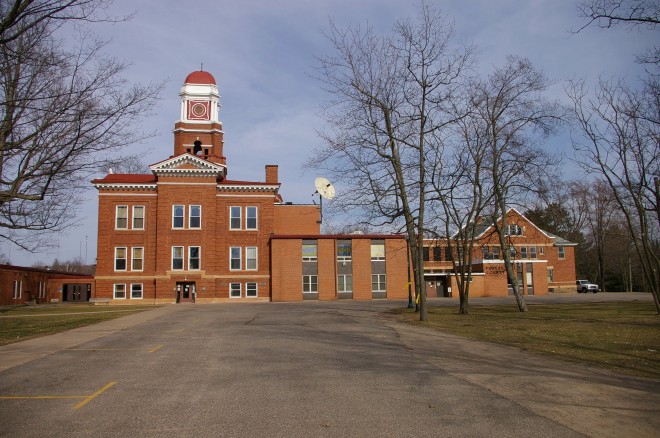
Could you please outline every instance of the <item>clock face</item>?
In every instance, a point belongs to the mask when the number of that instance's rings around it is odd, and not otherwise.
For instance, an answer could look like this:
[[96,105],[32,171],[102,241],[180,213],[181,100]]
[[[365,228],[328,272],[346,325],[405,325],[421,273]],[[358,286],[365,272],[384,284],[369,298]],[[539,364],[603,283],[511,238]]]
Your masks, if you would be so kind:
[[206,101],[188,101],[188,120],[209,120],[210,110],[210,102]]

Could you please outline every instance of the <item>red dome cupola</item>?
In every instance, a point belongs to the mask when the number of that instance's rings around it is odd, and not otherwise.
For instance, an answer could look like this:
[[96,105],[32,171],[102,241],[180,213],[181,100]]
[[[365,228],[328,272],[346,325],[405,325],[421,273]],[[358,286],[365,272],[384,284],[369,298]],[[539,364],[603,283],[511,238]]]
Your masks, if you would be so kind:
[[187,76],[183,84],[213,85],[217,85],[214,77],[209,72],[203,71],[194,71]]

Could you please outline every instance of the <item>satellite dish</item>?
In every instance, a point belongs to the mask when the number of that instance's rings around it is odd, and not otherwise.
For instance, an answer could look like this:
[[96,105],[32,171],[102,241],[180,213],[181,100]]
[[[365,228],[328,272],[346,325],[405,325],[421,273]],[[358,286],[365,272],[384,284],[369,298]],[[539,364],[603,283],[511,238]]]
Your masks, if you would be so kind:
[[333,186],[329,181],[329,180],[323,177],[317,177],[315,180],[315,185],[317,192],[322,197],[328,199],[333,199],[335,196],[335,190]]

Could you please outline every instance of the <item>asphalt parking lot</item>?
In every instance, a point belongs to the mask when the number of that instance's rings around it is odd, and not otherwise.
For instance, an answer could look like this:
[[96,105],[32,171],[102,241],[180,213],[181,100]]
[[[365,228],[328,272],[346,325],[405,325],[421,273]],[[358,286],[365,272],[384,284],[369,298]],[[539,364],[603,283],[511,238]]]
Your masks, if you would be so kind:
[[[568,363],[512,348],[477,342],[396,322],[381,311],[408,303],[379,301],[363,303],[281,303],[172,305],[56,335],[0,347],[0,436],[339,436],[500,436],[504,437],[657,436],[660,426],[660,383],[618,375],[603,370]],[[615,300],[615,295],[601,294],[554,296],[554,300]],[[626,295],[624,299],[649,299],[648,294]],[[452,300],[435,299],[432,304],[452,305]],[[529,302],[544,302],[552,297],[530,297]],[[491,299],[473,300],[472,305],[489,304]]]

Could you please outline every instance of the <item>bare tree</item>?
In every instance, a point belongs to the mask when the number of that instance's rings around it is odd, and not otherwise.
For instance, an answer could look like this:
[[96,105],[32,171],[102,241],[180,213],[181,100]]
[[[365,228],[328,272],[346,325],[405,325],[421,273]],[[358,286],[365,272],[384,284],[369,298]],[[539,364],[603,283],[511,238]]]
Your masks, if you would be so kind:
[[633,26],[646,25],[656,25],[660,23],[660,4],[655,0],[582,0],[577,5],[578,11],[580,18],[584,18],[588,21],[579,31],[593,25],[603,28],[609,28],[619,23],[629,24]]
[[105,11],[112,2],[103,0],[7,0],[0,2],[0,44],[6,44],[15,40],[32,29],[47,23],[52,27],[68,21],[85,21],[90,22],[123,20],[127,18],[114,19],[106,15]]
[[[610,28],[617,25],[627,25],[634,28],[643,27],[654,30],[660,22],[660,3],[656,0],[582,0],[577,5],[579,17],[586,19],[586,23],[575,32],[577,33],[589,27],[594,26],[601,28]],[[655,45],[644,54],[637,55],[637,62],[643,64],[660,65],[660,49]]]
[[429,198],[435,221],[440,222],[447,248],[454,266],[453,272],[457,284],[459,296],[459,314],[469,314],[469,296],[472,274],[472,264],[477,231],[483,224],[482,211],[492,202],[493,190],[484,174],[489,148],[486,127],[478,111],[474,111],[474,100],[477,89],[475,82],[466,89],[465,95],[454,99],[453,105],[456,122],[452,125],[447,150],[434,150],[430,160],[432,193]]
[[336,180],[347,181],[347,188],[335,203],[345,210],[360,208],[368,222],[377,227],[387,226],[405,231],[411,252],[416,294],[419,299],[420,320],[427,320],[423,268],[423,240],[425,229],[425,202],[429,183],[426,166],[427,153],[434,146],[428,143],[440,138],[439,132],[450,122],[448,105],[458,86],[458,81],[470,59],[470,48],[452,49],[453,27],[444,16],[426,4],[421,4],[418,21],[405,20],[397,22],[391,36],[378,36],[369,28],[354,27],[342,30],[332,25],[328,36],[337,54],[320,59],[320,79],[335,98],[323,112],[333,130],[322,134],[328,146],[318,152],[312,164],[330,171]]
[[617,205],[624,216],[635,249],[640,259],[645,281],[653,295],[657,309],[660,315],[660,260],[655,243],[659,236],[660,222],[660,88],[653,79],[636,89],[621,81],[601,81],[592,97],[590,97],[583,82],[577,82],[570,85],[568,92],[573,104],[573,115],[579,135],[574,141],[574,147],[581,159],[581,164],[586,171],[602,177],[611,190]]
[[149,112],[161,85],[131,86],[122,76],[126,68],[123,63],[103,55],[104,44],[85,35],[86,43],[81,42],[75,51],[64,51],[62,42],[54,38],[49,20],[42,21],[28,28],[10,42],[0,45],[0,237],[7,239],[27,250],[33,250],[48,242],[48,236],[38,232],[63,230],[75,221],[75,205],[89,173],[98,169],[107,160],[116,159],[123,147],[146,137],[137,124]]
[[475,85],[472,99],[473,111],[478,114],[482,128],[483,140],[488,150],[487,160],[482,164],[488,174],[493,193],[493,208],[491,212],[491,221],[500,244],[506,272],[520,311],[526,311],[527,307],[519,288],[517,277],[511,258],[510,232],[507,215],[510,206],[530,192],[552,164],[550,157],[539,145],[544,138],[551,133],[561,119],[561,110],[558,104],[549,100],[544,94],[551,83],[527,59],[509,56],[503,66],[495,69],[487,79]]

